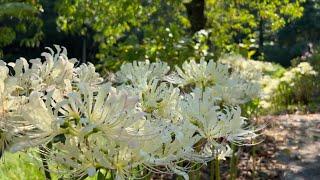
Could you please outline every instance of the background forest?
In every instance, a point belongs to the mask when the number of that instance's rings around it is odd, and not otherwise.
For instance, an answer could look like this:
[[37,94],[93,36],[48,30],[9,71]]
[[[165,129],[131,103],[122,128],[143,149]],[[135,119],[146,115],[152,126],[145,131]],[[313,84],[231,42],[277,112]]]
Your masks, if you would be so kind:
[[320,28],[319,15],[320,2],[316,0],[297,0],[293,1],[279,0],[258,1],[234,0],[230,1],[210,0],[138,0],[112,0],[108,1],[70,0],[30,0],[22,1],[0,0],[0,49],[2,60],[13,60],[22,55],[32,58],[39,54],[44,47],[54,44],[64,45],[72,56],[82,60],[90,61],[100,65],[101,69],[116,69],[124,61],[141,60],[147,58],[153,61],[162,60],[172,64],[180,64],[189,59],[199,59],[201,55],[209,59],[216,58],[225,53],[235,52],[249,58],[280,63],[284,66],[289,66],[291,59],[313,52],[318,47],[320,36]]

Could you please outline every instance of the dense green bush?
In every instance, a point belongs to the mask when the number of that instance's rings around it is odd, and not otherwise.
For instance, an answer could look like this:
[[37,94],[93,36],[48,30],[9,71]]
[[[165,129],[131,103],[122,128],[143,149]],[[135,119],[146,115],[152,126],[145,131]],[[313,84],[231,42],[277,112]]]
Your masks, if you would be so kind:
[[[262,92],[259,98],[249,102],[245,105],[246,112],[250,115],[254,114],[277,113],[283,111],[293,111],[300,107],[306,106],[314,102],[314,95],[317,91],[317,83],[319,75],[310,63],[304,62],[299,63],[295,66],[286,69],[280,65],[268,62],[258,61],[245,59],[240,56],[231,56],[227,55],[219,60],[228,65],[235,71],[238,71],[242,76],[251,81],[259,82],[262,88]],[[317,59],[312,61],[318,62]],[[316,57],[311,56],[316,59]]]
[[[320,94],[320,73],[319,75],[320,69],[320,44],[319,44],[314,45],[316,46],[312,45],[311,52],[307,52],[304,56],[297,58],[296,58],[291,61],[292,65],[292,66],[296,66],[297,64],[302,62],[306,62],[310,63],[310,64],[316,72],[319,72],[311,79],[306,81],[305,83],[307,84],[312,83],[309,81],[312,81],[313,86],[312,87],[312,91],[313,93],[311,95],[312,103],[319,104],[320,102],[320,98],[319,100]],[[306,86],[305,88],[311,88],[307,86]],[[319,110],[319,107],[318,109],[316,108],[315,110]]]

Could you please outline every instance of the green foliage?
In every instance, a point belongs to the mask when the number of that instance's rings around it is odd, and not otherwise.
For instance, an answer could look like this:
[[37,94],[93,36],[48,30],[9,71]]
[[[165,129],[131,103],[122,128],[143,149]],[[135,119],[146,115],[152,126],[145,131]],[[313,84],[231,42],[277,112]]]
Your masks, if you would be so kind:
[[12,43],[16,36],[16,34],[14,30],[8,27],[1,27],[0,30],[0,34],[4,35],[3,36],[0,40],[0,47],[3,47],[11,43]]
[[6,0],[1,0],[0,3],[1,3],[0,10],[0,17],[5,16],[11,16],[23,18],[21,17],[25,16],[29,16],[34,14],[37,13],[38,10],[33,5],[21,2],[13,2]]
[[315,69],[316,71],[320,72],[320,44],[319,44],[315,46],[313,50],[314,51],[313,54],[310,55],[310,57],[307,57],[306,61],[310,63]]
[[256,116],[259,115],[262,110],[260,104],[260,100],[261,99],[258,98],[254,99],[246,103],[241,107],[243,110],[244,117],[245,116],[251,118]]
[[286,26],[282,28],[278,31],[276,41],[274,45],[268,45],[265,50],[266,59],[279,63],[287,67],[290,66],[290,60],[298,57],[303,55],[308,49],[308,45],[311,41],[313,44],[317,44],[320,40],[320,20],[319,22],[320,16],[320,1],[316,0],[307,0],[300,5],[304,8],[302,17],[293,21],[289,22]]
[[313,67],[309,65],[310,64],[305,62],[297,65],[297,67],[294,67],[286,71],[283,75],[279,80],[279,83],[273,94],[271,98],[271,104],[273,104],[273,110],[276,112],[280,112],[284,110],[292,111],[292,107],[297,108],[295,110],[300,107],[309,105],[313,100],[313,95],[317,90],[315,81],[318,74],[317,72],[313,70]]
[[[43,36],[43,33],[41,29],[42,25],[42,21],[38,16],[41,11],[41,6],[38,1],[27,0],[21,1],[4,0],[0,0],[0,53],[1,49],[15,42],[15,41],[19,42],[20,46],[24,46],[31,47],[39,46],[41,40]],[[1,52],[0,55],[1,58]]]
[[[240,57],[242,56],[228,55],[221,58],[219,61],[229,65],[232,71],[237,71],[245,78],[250,81],[258,82],[262,88],[261,96],[243,105],[245,115],[249,117],[256,116],[260,114],[276,113],[286,111],[292,112],[302,107],[304,108],[310,104],[315,102],[315,96],[317,96],[319,84],[319,75],[318,71],[312,63],[298,61],[293,67],[286,69],[280,65],[268,62],[251,60]],[[312,56],[308,59],[312,59]]]
[[[313,85],[312,90],[313,94],[307,93],[309,99],[312,99],[312,102],[316,103],[320,103],[320,99],[317,97],[320,97],[320,45],[315,45],[311,51],[309,55],[308,53],[307,55],[302,57],[296,58],[291,61],[293,66],[297,66],[297,64],[305,61],[309,63],[313,67],[316,72],[319,72],[311,79],[301,79],[301,90],[311,88],[307,86],[305,87],[304,88],[304,83],[307,85],[311,84],[312,83]],[[301,92],[302,95],[305,92]]]
[[293,90],[289,85],[288,83],[284,82],[280,82],[273,95],[271,99],[272,107],[273,111],[275,112],[279,112],[284,110],[288,108],[288,106],[293,104]]
[[44,175],[41,167],[39,163],[30,157],[28,154],[24,153],[16,153],[14,154],[10,153],[6,153],[3,161],[6,163],[2,162],[0,166],[0,175],[1,179],[6,180],[18,179],[35,180],[40,180],[44,179]]
[[[152,61],[162,60],[166,61],[170,64],[179,64],[188,59],[200,59],[198,51],[207,51],[211,52],[210,56],[219,57],[220,54],[227,51],[243,51],[248,58],[252,57],[257,51],[252,49],[258,49],[257,43],[262,40],[259,34],[264,33],[273,34],[287,23],[301,16],[303,9],[300,4],[304,0],[288,1],[228,1],[209,0],[203,1],[164,1],[160,0],[152,1],[133,1],[123,0],[101,1],[61,0],[56,3],[56,8],[59,15],[57,22],[60,29],[71,34],[76,34],[83,37],[84,50],[83,54],[85,55],[87,50],[86,40],[92,38],[94,46],[98,47],[99,51],[96,54],[96,58],[100,60],[100,68],[116,69],[124,61],[142,60],[146,58]],[[198,39],[195,30],[203,29],[198,32],[206,32],[206,38],[200,41],[203,46],[197,47]],[[198,23],[195,18],[200,18],[203,13],[205,16],[206,24]],[[205,5],[205,9],[197,8],[202,5]]]
[[[20,152],[14,153],[6,152],[4,157],[2,157],[0,167],[0,176],[2,180],[22,179],[27,180],[41,180],[45,179],[44,173],[41,162],[34,158],[38,156],[35,150],[34,149],[27,152],[28,153]],[[97,179],[99,175],[97,175],[93,177],[88,177],[84,179],[88,180],[95,180]],[[58,180],[58,176],[54,173],[51,173],[52,179],[54,180]],[[50,165],[50,169],[54,172],[57,170],[56,167],[51,164]]]
[[320,25],[319,21],[320,17],[320,1],[316,0],[306,0],[303,4],[304,12],[303,16],[299,19],[290,23],[282,29],[281,30],[278,35],[279,35],[279,44],[282,46],[291,48],[290,47],[294,44],[313,42],[315,43],[320,40]]
[[131,61],[147,58],[153,61],[161,59],[176,64],[183,59],[185,60],[189,52],[192,54],[192,37],[188,35],[186,29],[190,25],[184,14],[185,8],[182,1],[163,1],[159,0],[153,1],[120,0],[108,1],[74,1],[62,0],[57,3],[57,10],[59,14],[57,22],[61,30],[73,34],[77,34],[85,37],[92,36],[94,42],[99,46],[99,52],[95,55],[101,62],[103,67],[108,67],[113,69],[117,67],[124,61]]
[[[211,35],[210,37],[216,48],[229,51],[235,49],[238,43],[243,43],[252,48],[257,47],[255,42],[259,42],[259,46],[263,46],[264,39],[274,33],[285,25],[286,23],[302,16],[303,9],[300,4],[305,0],[288,1],[278,0],[256,1],[231,1],[207,0],[206,13],[208,20],[208,28],[212,29]],[[268,39],[266,40],[270,41],[273,39]]]

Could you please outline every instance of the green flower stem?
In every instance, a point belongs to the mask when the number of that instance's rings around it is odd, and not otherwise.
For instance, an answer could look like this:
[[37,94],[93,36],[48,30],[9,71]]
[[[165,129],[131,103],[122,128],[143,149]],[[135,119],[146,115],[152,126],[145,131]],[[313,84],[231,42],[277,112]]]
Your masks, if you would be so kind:
[[220,176],[220,161],[218,157],[216,157],[215,162],[215,175],[216,179],[214,180],[220,180],[221,179]]
[[[46,180],[50,180],[52,179],[51,176],[49,169],[48,161],[47,160],[44,154],[42,153],[40,153],[40,157],[42,162],[43,167],[45,176],[46,178]],[[47,152],[47,150],[43,147],[41,146],[39,147],[40,151]]]
[[197,175],[196,180],[201,180],[201,164],[198,164],[197,166],[198,172],[197,170]]
[[255,162],[256,158],[256,146],[253,146],[252,149],[252,175],[253,179],[255,179],[256,173],[256,160]]
[[237,176],[237,168],[236,170],[237,163],[236,148],[237,150],[236,145],[232,144],[231,149],[232,147],[232,154],[230,164],[230,178],[231,180],[235,180]]
[[210,163],[210,173],[211,171],[210,176],[210,180],[214,180],[214,178],[215,172],[214,174],[215,170],[215,160],[212,160]]

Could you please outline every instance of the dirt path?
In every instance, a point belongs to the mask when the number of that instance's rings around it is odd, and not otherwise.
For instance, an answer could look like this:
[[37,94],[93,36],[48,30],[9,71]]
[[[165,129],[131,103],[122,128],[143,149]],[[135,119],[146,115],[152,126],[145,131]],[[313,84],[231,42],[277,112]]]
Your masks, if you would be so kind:
[[272,157],[276,164],[275,170],[281,169],[282,173],[278,176],[280,180],[281,179],[292,180],[296,179],[298,180],[302,179],[311,180],[320,180],[320,114],[312,114],[308,115],[289,115],[273,116],[263,117],[262,120],[267,123],[272,127],[266,130],[265,134],[270,137],[273,137],[276,144],[274,154]]

